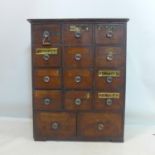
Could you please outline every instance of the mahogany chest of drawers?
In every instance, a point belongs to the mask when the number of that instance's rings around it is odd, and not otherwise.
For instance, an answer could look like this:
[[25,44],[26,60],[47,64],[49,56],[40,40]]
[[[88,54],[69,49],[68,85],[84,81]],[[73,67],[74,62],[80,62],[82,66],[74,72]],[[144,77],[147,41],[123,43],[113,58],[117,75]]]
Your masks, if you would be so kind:
[[34,138],[36,140],[66,140],[99,141],[115,141],[122,142],[124,133],[125,94],[126,60],[126,27],[128,19],[30,19],[28,20],[31,24],[32,56],[32,84],[33,88],[32,92],[33,98],[33,116]]

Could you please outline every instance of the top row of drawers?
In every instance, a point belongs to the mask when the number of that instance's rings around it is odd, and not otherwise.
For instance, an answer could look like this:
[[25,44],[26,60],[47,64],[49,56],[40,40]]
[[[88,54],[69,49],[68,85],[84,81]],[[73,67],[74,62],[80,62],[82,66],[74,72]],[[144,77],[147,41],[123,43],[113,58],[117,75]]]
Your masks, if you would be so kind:
[[73,45],[77,44],[84,45],[90,45],[93,43],[106,45],[107,44],[119,44],[123,43],[124,39],[125,30],[123,24],[110,23],[91,24],[83,24],[67,23],[65,24],[46,24],[42,25],[36,24],[32,25],[33,45],[38,46],[45,46],[55,44],[59,44],[63,43],[67,45]]

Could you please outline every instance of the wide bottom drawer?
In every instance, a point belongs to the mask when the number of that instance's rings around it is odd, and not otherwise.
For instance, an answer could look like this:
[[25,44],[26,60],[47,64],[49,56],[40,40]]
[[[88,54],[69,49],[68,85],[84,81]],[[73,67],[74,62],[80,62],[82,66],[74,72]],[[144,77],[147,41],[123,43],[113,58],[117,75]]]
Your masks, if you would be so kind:
[[70,139],[76,136],[76,116],[74,113],[58,112],[51,112],[53,113],[47,112],[37,112],[35,113],[34,124],[35,134],[34,138],[37,140],[41,140],[56,139]]
[[87,140],[94,141],[123,141],[123,117],[121,113],[111,112],[80,112],[76,113],[70,112],[42,112],[36,111],[34,117],[34,139],[37,140],[76,140],[89,141]]
[[78,137],[80,137],[88,139],[104,139],[108,138],[112,140],[114,138],[118,137],[122,137],[123,135],[123,126],[122,115],[119,113],[100,112],[85,112],[87,113],[82,112],[78,114],[77,127],[77,133]]

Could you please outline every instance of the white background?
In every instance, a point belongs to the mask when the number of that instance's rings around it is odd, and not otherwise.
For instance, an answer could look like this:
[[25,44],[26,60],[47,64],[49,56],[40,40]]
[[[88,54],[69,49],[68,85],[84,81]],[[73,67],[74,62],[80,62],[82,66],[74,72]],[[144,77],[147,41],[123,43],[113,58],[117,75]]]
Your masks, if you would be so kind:
[[130,18],[128,25],[127,52],[127,79],[126,102],[126,123],[141,123],[146,124],[151,123],[155,123],[155,68],[154,70],[155,62],[155,4],[155,0],[75,0],[77,1],[71,0],[0,0],[0,116],[19,117],[24,117],[29,118],[32,116],[31,99],[31,61],[30,52],[31,54],[30,45],[30,24],[25,20],[29,18]]

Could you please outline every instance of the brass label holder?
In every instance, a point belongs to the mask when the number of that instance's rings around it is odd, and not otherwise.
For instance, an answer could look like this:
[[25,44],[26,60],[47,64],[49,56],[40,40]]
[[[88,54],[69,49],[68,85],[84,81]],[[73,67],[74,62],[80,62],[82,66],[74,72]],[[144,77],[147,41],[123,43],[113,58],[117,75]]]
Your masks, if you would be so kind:
[[110,70],[99,70],[98,73],[98,77],[120,77],[120,71]]
[[95,25],[97,26],[97,30],[103,30],[114,31],[118,29],[119,27],[120,29],[120,25],[112,25],[100,24]]
[[71,24],[69,27],[69,31],[77,32],[84,31],[88,31],[89,30],[89,26],[85,24]]
[[36,54],[39,55],[46,55],[44,54],[53,55],[57,55],[58,53],[58,48],[37,48],[36,50]]
[[103,92],[99,92],[98,94],[98,98],[108,99],[106,98],[119,99],[120,97],[120,93],[112,92],[114,93]]

